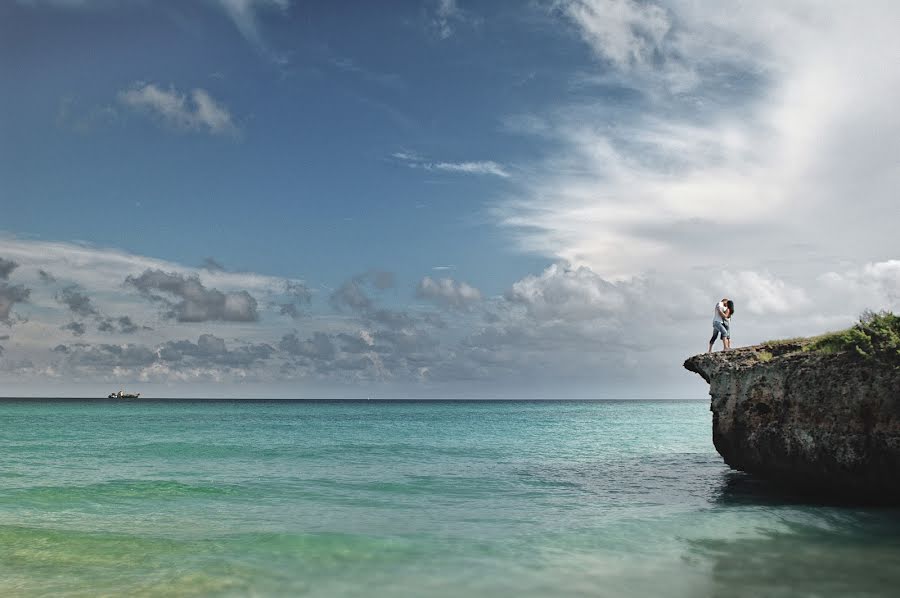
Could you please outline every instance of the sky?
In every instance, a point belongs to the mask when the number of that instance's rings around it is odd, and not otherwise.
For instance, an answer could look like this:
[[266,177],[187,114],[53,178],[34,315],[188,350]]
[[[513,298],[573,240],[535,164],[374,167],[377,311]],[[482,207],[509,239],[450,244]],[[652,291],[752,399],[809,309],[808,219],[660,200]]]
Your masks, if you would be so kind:
[[900,310],[900,115],[900,5],[894,2],[635,0],[317,2],[298,0],[14,0],[0,4],[0,396],[103,396],[119,387],[157,397],[418,398],[705,398],[706,384],[680,367],[685,357],[706,350],[714,303],[724,295],[734,299],[733,346],[845,328],[865,310]]

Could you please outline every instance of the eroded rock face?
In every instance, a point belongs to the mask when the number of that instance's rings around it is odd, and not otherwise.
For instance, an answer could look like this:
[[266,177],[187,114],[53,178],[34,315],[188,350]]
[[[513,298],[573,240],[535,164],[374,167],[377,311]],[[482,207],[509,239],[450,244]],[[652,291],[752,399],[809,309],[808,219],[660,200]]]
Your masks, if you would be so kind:
[[710,383],[714,446],[732,468],[834,495],[874,502],[900,502],[900,370],[869,362],[848,354],[825,355],[802,351],[801,343],[759,346],[694,356],[684,362],[685,368],[699,374]]

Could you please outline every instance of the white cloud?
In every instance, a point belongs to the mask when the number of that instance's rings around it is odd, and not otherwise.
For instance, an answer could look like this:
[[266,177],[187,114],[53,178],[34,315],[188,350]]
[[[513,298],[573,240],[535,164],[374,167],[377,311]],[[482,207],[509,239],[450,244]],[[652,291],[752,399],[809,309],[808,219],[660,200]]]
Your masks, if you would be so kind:
[[851,268],[841,272],[832,271],[824,274],[819,279],[831,295],[857,311],[878,306],[900,311],[900,260],[889,260],[882,262],[868,263],[861,267]]
[[214,135],[234,135],[239,132],[227,108],[218,103],[203,89],[193,89],[189,97],[171,87],[167,90],[163,89],[152,83],[136,83],[131,88],[121,91],[118,95],[119,101],[129,107],[155,115],[168,125],[177,129],[205,131]]
[[743,271],[735,273],[723,272],[720,279],[721,286],[729,295],[745,298],[747,310],[754,314],[760,315],[771,314],[796,314],[806,310],[811,304],[811,300],[803,289],[791,286],[767,273],[762,273],[751,271]]
[[455,0],[436,0],[433,4],[431,17],[429,25],[440,39],[446,39],[450,37],[454,34],[456,26],[462,24],[477,24],[479,20],[460,8]]
[[598,56],[611,62],[619,68],[645,65],[653,60],[671,26],[667,13],[662,7],[651,3],[639,3],[632,0],[574,0],[561,3],[561,8],[578,26],[580,34]]
[[[641,101],[625,107],[590,101],[562,104],[528,120],[542,125],[531,131],[555,150],[544,161],[524,168],[513,195],[497,203],[494,213],[522,250],[592,268],[604,277],[623,278],[653,270],[764,271],[777,261],[809,276],[822,260],[858,262],[896,257],[900,250],[892,219],[878,216],[896,212],[896,190],[900,184],[900,120],[894,107],[900,103],[900,72],[893,64],[900,48],[893,26],[900,14],[895,3],[877,2],[861,7],[833,3],[826,8],[800,0],[794,3],[762,2],[741,9],[717,2],[642,3],[618,1],[562,3],[566,13],[607,64],[606,83],[624,85],[641,95]],[[696,77],[695,83],[672,86],[673,66]],[[847,226],[863,217],[865,225]]]
[[223,9],[244,37],[259,48],[264,46],[259,30],[258,11],[275,10],[284,12],[290,7],[290,0],[215,0]]
[[541,320],[551,320],[592,319],[622,314],[626,310],[627,298],[622,289],[613,283],[604,279],[587,267],[570,268],[563,264],[553,264],[538,275],[529,275],[514,283],[506,298],[514,303],[522,304],[532,316]]
[[455,308],[463,308],[473,303],[481,300],[482,296],[479,290],[464,282],[448,278],[434,279],[426,275],[420,282],[417,288],[417,296],[427,299]]
[[417,168],[430,171],[438,171],[469,174],[490,175],[502,178],[510,178],[512,174],[502,165],[493,161],[465,161],[461,162],[433,161],[428,160],[413,152],[402,151],[393,153],[392,157],[402,162],[410,168]]
[[[613,392],[618,388],[659,392],[661,387],[695,382],[680,370],[681,357],[706,349],[714,300],[726,294],[738,302],[733,327],[736,343],[741,345],[778,337],[817,333],[846,326],[865,309],[899,308],[900,262],[893,260],[799,274],[777,270],[675,270],[614,279],[587,267],[557,263],[513,283],[502,297],[484,298],[479,290],[457,279],[424,277],[417,288],[419,297],[454,310],[441,313],[420,305],[387,309],[380,305],[378,288],[390,288],[393,284],[370,272],[356,302],[360,309],[329,312],[325,302],[310,302],[302,334],[286,332],[277,309],[295,293],[301,281],[265,275],[186,266],[154,258],[85,245],[0,237],[8,288],[20,289],[6,336],[0,378],[4,383],[46,383],[51,375],[82,382],[167,383],[254,381],[263,385],[290,380],[335,385],[390,381],[405,396],[428,390],[444,396],[458,392],[526,393],[535,397],[551,387],[562,395]],[[243,317],[251,307],[241,301],[249,295],[258,300],[259,318]],[[213,294],[214,312],[195,313],[208,303]],[[125,317],[128,325],[105,327]]]
[[424,168],[449,172],[458,172],[472,174],[486,174],[506,178],[511,176],[507,170],[499,164],[493,161],[469,161],[456,163],[448,162],[439,162],[426,165]]

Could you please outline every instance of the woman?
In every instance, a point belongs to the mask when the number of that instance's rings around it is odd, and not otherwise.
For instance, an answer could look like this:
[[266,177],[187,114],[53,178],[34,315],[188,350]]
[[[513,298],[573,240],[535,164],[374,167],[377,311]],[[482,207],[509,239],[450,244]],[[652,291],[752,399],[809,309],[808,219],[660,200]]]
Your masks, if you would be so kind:
[[730,324],[731,317],[734,312],[734,305],[733,301],[729,299],[726,302],[725,319],[723,323],[724,327],[729,332],[727,338],[723,338],[723,342],[726,349],[731,349]]
[[711,352],[715,341],[720,334],[721,336],[724,350],[730,349],[730,335],[729,328],[730,322],[729,320],[734,308],[733,302],[726,297],[717,303],[714,310],[713,327],[713,334],[709,342],[708,352]]

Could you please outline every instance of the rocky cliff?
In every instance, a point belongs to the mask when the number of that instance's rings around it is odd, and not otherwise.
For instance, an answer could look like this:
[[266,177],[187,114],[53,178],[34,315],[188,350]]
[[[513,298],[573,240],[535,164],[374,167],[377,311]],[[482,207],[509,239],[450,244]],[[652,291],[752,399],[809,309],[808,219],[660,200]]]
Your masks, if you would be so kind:
[[714,445],[727,464],[733,468],[823,493],[859,500],[900,503],[900,368],[865,359],[851,352],[828,353],[804,350],[809,342],[797,341],[764,345],[694,356],[684,361],[685,368],[702,376],[710,385]]

